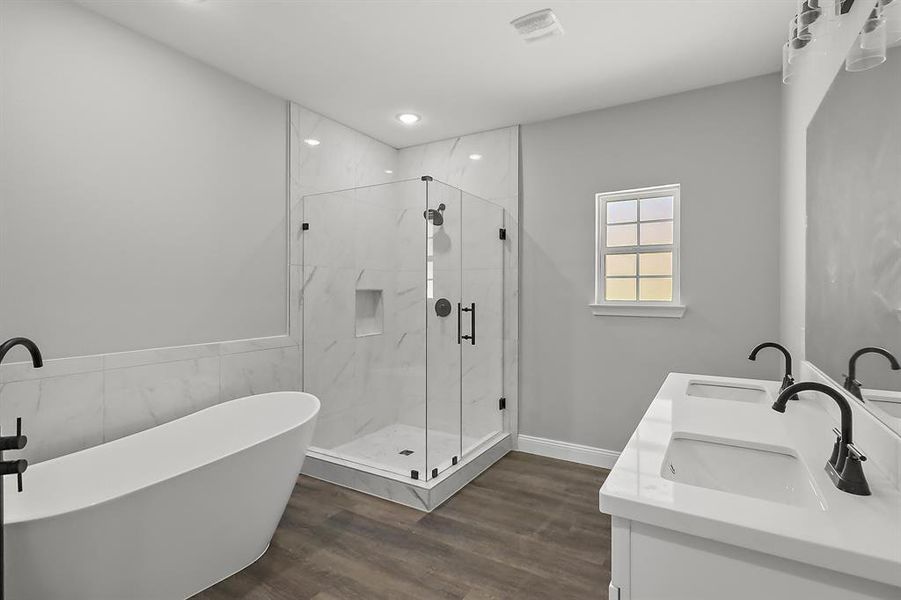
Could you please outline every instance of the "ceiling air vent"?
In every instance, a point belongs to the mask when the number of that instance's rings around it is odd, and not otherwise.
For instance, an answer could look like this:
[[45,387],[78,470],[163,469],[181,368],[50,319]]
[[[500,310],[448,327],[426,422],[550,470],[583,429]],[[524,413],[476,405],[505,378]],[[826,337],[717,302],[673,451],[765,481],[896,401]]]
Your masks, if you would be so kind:
[[542,9],[519,17],[511,21],[511,24],[527,43],[531,43],[552,37],[562,35],[564,32],[556,16],[551,9]]

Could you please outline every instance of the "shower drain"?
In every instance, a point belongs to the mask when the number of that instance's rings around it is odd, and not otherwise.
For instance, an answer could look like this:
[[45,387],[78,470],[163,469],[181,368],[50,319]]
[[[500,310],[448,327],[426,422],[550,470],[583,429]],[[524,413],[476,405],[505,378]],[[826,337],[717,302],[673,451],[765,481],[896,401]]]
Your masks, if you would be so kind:
[[406,449],[399,452],[400,455],[408,456],[413,454],[415,452],[412,450]]

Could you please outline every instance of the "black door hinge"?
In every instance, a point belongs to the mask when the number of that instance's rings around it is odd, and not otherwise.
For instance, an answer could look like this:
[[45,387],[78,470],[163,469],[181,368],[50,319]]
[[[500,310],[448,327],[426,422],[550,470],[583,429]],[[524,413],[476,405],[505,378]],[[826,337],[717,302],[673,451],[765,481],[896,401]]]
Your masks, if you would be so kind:
[[458,462],[458,458],[457,456],[453,456],[452,459],[452,465],[456,465]]
[[505,410],[506,408],[506,398],[502,396],[499,400],[499,410]]
[[499,239],[502,240],[506,240],[507,238],[507,233],[505,228],[500,228],[499,231]]
[[412,479],[417,480],[419,479],[419,472],[416,470],[411,470],[411,475],[410,475]]
[[436,478],[438,475],[438,470],[437,468],[433,468],[432,473],[432,478]]
[[310,227],[308,222],[303,222],[302,225],[302,230],[304,231],[309,230],[309,226]]

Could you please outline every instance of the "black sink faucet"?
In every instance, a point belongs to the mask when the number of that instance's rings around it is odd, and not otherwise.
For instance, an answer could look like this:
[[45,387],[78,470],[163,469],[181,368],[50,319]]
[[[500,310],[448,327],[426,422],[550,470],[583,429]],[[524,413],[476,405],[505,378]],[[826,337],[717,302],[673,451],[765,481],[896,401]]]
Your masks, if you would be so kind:
[[[779,350],[783,355],[785,359],[785,371],[780,391],[783,391],[795,382],[792,372],[792,358],[790,353],[783,345],[773,342],[764,342],[755,347],[750,354],[748,360],[755,361],[759,351],[766,348],[773,348]],[[797,395],[793,395],[790,400],[798,400]]]
[[838,489],[856,495],[870,495],[871,493],[863,471],[862,464],[867,458],[853,445],[852,409],[846,397],[838,390],[830,386],[816,382],[801,382],[790,386],[782,391],[772,406],[774,410],[781,413],[785,412],[789,398],[803,391],[815,391],[828,395],[838,404],[841,416],[841,430],[834,430],[836,438],[831,455],[827,462],[825,469]]
[[[23,459],[8,461],[3,460],[3,452],[9,450],[21,450],[27,445],[27,437],[22,434],[22,419],[17,417],[17,431],[15,436],[0,436],[0,600],[5,597],[4,572],[3,525],[4,520],[3,509],[3,478],[7,475],[16,475],[18,480],[18,491],[22,493],[22,475],[28,466],[27,461]],[[41,353],[35,342],[23,337],[15,337],[0,344],[0,364],[10,350],[16,346],[23,346],[30,354],[34,368],[40,368],[44,365]]]
[[901,370],[901,365],[891,352],[883,348],[877,347],[865,347],[856,351],[851,357],[849,361],[848,372],[845,378],[843,387],[853,395],[863,401],[861,389],[862,385],[856,378],[856,363],[859,358],[865,354],[872,353],[881,355],[888,359],[892,370]]

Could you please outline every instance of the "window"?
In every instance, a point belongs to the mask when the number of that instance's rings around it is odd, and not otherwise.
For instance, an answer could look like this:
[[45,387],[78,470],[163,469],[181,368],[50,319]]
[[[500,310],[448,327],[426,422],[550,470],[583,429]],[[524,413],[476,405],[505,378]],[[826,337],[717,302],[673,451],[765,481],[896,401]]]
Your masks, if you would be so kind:
[[680,185],[676,184],[663,186],[596,194],[597,221],[596,298],[592,306],[596,315],[647,316],[681,317],[685,308],[680,302],[679,267]]

